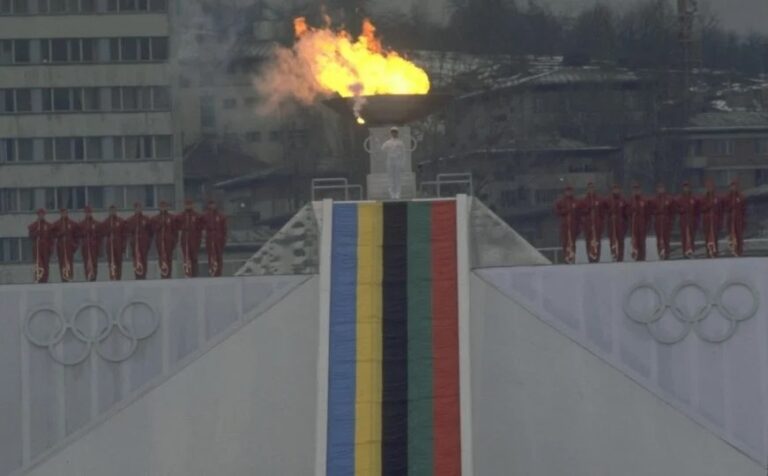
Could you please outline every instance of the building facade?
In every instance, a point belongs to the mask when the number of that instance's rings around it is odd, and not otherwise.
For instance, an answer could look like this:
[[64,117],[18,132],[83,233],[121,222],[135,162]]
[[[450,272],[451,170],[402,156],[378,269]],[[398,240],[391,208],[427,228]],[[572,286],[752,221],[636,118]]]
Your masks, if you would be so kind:
[[72,210],[76,220],[86,205],[90,205],[101,219],[109,206],[114,205],[126,215],[136,201],[153,210],[163,200],[175,205],[182,193],[182,167],[179,138],[175,127],[174,48],[168,0],[14,0],[0,2],[0,283],[31,281],[31,246],[27,238],[27,225],[35,219],[35,209],[43,208],[54,214],[60,207]]

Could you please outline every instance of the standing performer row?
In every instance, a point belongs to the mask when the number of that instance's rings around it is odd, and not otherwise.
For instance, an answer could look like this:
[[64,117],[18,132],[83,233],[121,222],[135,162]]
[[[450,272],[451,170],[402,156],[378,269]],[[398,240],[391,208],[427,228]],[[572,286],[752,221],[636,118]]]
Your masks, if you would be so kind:
[[71,282],[74,277],[74,255],[80,247],[87,282],[96,281],[99,261],[103,243],[108,267],[110,280],[120,280],[122,276],[122,265],[127,245],[130,250],[135,278],[139,280],[146,279],[148,267],[148,255],[153,237],[155,242],[160,278],[171,279],[174,252],[179,241],[185,277],[196,277],[198,273],[198,258],[203,232],[208,259],[209,276],[218,277],[222,275],[224,249],[227,239],[227,220],[218,210],[215,202],[209,202],[205,213],[200,214],[195,211],[193,202],[187,199],[184,211],[177,215],[170,212],[167,203],[160,202],[160,212],[152,218],[144,215],[140,203],[134,204],[134,214],[128,219],[119,218],[115,205],[109,208],[109,216],[101,223],[94,218],[90,207],[85,207],[85,217],[80,223],[71,219],[66,209],[60,210],[60,219],[52,224],[45,219],[46,211],[41,209],[37,211],[38,219],[28,227],[33,247],[35,283],[47,283],[49,276],[49,265],[52,252],[55,246],[62,282]]
[[556,202],[555,208],[561,222],[560,233],[565,262],[572,265],[576,260],[576,240],[583,231],[586,243],[587,255],[590,263],[600,262],[601,242],[606,226],[613,260],[620,263],[624,258],[625,237],[628,231],[631,239],[631,256],[634,261],[646,260],[646,239],[652,219],[654,224],[658,255],[661,260],[669,260],[671,234],[676,216],[678,220],[684,258],[693,258],[695,253],[695,237],[701,223],[708,257],[713,258],[719,256],[718,241],[723,224],[726,220],[730,252],[737,257],[743,254],[744,234],[746,223],[746,203],[737,182],[731,182],[728,193],[724,196],[718,195],[713,182],[708,181],[704,195],[700,197],[693,196],[689,182],[683,183],[682,194],[676,198],[668,194],[663,184],[658,185],[654,198],[644,197],[638,184],[634,184],[631,197],[627,200],[623,197],[619,185],[614,185],[609,196],[605,199],[598,196],[592,183],[588,184],[586,196],[581,200],[575,197],[571,187],[566,187],[564,196]]

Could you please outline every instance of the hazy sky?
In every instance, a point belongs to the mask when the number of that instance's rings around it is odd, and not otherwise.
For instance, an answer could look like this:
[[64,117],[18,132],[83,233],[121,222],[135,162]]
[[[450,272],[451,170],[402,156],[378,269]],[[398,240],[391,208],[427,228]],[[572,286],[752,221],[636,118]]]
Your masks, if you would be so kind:
[[[709,8],[721,18],[724,26],[739,32],[746,33],[752,31],[768,33],[768,0],[699,0],[704,8]],[[380,6],[398,6],[407,10],[413,3],[428,4],[433,15],[437,18],[444,18],[447,13],[448,0],[375,0]],[[577,9],[581,6],[594,4],[596,0],[538,0],[543,4],[548,4],[559,9],[567,11]],[[606,3],[613,4],[628,4],[634,0],[602,0]],[[520,0],[519,4],[524,4],[526,0]]]

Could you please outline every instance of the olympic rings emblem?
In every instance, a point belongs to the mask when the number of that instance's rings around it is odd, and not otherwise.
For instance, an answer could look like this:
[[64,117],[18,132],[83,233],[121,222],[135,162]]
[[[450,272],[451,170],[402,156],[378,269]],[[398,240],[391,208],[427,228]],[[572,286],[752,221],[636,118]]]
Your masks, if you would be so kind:
[[[99,356],[108,362],[119,363],[126,361],[134,354],[140,341],[147,339],[153,335],[159,327],[159,320],[156,312],[148,303],[141,301],[134,301],[125,305],[116,316],[111,316],[103,306],[93,303],[88,303],[81,306],[74,314],[71,320],[65,319],[60,312],[51,307],[40,307],[31,312],[24,321],[23,331],[27,339],[35,346],[47,348],[52,359],[64,366],[75,366],[84,362],[91,354],[94,349]],[[83,344],[83,352],[72,358],[61,357],[55,348],[63,342],[68,331]],[[149,328],[141,333],[126,318],[128,310],[143,309],[149,310],[151,321]],[[128,348],[121,354],[112,354],[105,350],[104,345],[107,340],[115,330],[129,342]],[[55,316],[53,321],[54,329],[48,336],[39,336],[39,330],[33,330],[32,321],[44,315],[45,312]],[[88,326],[84,325],[83,320],[87,316],[86,311],[90,311],[91,315],[95,316],[95,322]]]
[[[379,140],[370,136],[363,141],[364,150],[370,154],[374,148],[379,151],[384,143]],[[410,142],[410,151],[413,152],[418,148],[419,141],[411,135]]]
[[[737,281],[729,281],[723,284],[714,295],[698,283],[691,281],[686,281],[677,286],[668,297],[654,285],[646,282],[635,285],[625,296],[623,304],[623,309],[626,316],[634,322],[645,325],[650,335],[661,344],[671,345],[682,341],[690,334],[691,330],[701,339],[709,343],[721,343],[726,341],[734,335],[740,322],[747,321],[756,315],[759,307],[759,299],[758,295],[752,286],[746,283]],[[742,288],[748,291],[751,298],[751,307],[745,312],[740,312],[731,308],[724,302],[723,298],[726,292],[735,288]],[[630,302],[633,296],[643,290],[650,291],[654,296],[655,304],[651,313],[642,315],[632,308]],[[674,335],[662,335],[655,325],[664,317],[667,311],[671,311],[673,317],[683,324],[682,330]],[[703,323],[710,315],[714,311],[727,321],[727,329],[718,335],[707,334],[703,329]],[[678,300],[681,292],[689,289],[694,290],[702,296],[698,306],[691,313],[679,305]]]

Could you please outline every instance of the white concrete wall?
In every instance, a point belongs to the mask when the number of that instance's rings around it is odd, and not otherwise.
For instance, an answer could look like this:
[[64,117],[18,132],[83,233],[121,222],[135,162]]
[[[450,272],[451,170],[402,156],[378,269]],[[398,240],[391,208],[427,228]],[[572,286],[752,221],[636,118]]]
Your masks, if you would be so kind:
[[621,476],[673,475],[678,476],[749,476],[766,475],[766,469],[660,399],[586,349],[532,315],[522,307],[474,275],[471,280],[472,323],[471,332],[472,363],[474,456],[476,476],[520,475]]
[[117,476],[310,475],[313,471],[317,340],[318,330],[316,317],[318,293],[317,280],[313,279],[294,291],[291,295],[167,381],[66,448],[27,472],[27,476]]

